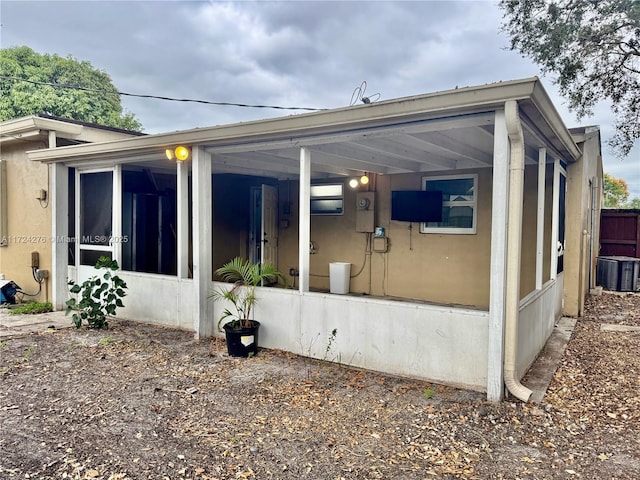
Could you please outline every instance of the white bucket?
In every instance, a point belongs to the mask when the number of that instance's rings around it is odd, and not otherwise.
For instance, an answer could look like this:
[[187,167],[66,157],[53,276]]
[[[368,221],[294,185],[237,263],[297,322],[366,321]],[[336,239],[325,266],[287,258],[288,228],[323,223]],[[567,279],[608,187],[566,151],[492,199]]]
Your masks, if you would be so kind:
[[345,294],[349,293],[351,263],[333,262],[329,264],[330,273],[330,293],[337,294]]

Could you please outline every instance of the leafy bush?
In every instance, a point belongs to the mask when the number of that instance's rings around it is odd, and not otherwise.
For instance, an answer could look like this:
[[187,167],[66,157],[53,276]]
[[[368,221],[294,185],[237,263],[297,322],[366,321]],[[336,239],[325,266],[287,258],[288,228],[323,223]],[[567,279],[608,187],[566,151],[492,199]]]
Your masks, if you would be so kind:
[[113,273],[119,269],[118,262],[107,257],[100,257],[95,267],[99,271],[104,272],[87,279],[80,285],[70,280],[70,293],[79,294],[79,299],[72,298],[66,302],[66,316],[73,311],[72,319],[76,328],[80,328],[85,320],[89,327],[99,329],[108,329],[107,315],[115,316],[117,308],[125,307],[121,298],[126,296],[125,290],[127,286],[123,280]]
[[17,315],[22,314],[36,314],[45,313],[53,311],[53,307],[51,302],[30,302],[10,309],[8,313]]

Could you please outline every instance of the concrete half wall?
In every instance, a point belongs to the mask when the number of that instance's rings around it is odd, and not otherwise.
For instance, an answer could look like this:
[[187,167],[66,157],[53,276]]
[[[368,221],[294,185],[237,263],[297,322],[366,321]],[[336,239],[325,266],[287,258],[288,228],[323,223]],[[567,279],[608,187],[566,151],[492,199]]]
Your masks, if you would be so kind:
[[518,378],[522,378],[542,349],[552,332],[556,322],[562,314],[562,303],[564,276],[561,272],[555,280],[548,281],[540,291],[534,293],[522,300],[520,304],[518,326],[518,345],[517,372]]
[[[259,345],[265,348],[276,349],[380,372],[432,381],[486,392],[487,373],[488,311],[438,306],[416,303],[321,293],[302,293],[298,290],[258,287],[256,293],[258,298],[254,318],[261,322]],[[119,271],[118,275],[127,282],[128,288],[124,308],[118,312],[118,317],[167,326],[194,330],[193,281],[167,276],[143,274]],[[226,306],[220,303],[214,303],[211,321],[216,327],[217,320]],[[96,273],[94,268],[81,267],[78,273],[79,282]],[[210,290],[229,285],[212,281]],[[328,350],[329,340],[335,328],[336,334]]]
[[[477,310],[445,307],[405,302],[318,293],[302,293],[294,290],[257,288],[258,301],[254,317],[261,322],[260,345],[267,348],[280,349],[316,358],[322,358],[366,369],[464,387],[479,391],[486,391],[487,368],[488,312]],[[328,352],[327,347],[333,329],[338,330]],[[224,308],[220,303],[214,306],[214,318]]]

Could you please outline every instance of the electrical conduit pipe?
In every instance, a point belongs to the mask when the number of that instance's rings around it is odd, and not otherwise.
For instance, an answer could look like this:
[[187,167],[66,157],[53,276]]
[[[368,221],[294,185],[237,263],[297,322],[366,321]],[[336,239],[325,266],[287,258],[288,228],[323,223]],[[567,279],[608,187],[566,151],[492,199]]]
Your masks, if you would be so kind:
[[516,369],[518,334],[521,246],[524,180],[524,138],[516,101],[506,101],[505,106],[505,118],[510,147],[508,202],[507,253],[505,303],[504,374],[504,380],[508,391],[523,402],[527,402],[533,391],[522,385],[517,377]]

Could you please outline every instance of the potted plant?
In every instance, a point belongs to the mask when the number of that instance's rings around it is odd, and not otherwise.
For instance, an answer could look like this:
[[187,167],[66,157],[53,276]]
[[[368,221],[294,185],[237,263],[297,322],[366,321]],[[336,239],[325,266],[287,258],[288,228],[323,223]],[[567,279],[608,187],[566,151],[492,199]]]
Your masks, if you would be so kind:
[[213,291],[211,297],[215,301],[226,301],[232,305],[224,310],[218,322],[218,329],[225,332],[228,353],[232,356],[241,357],[247,357],[257,354],[258,344],[258,330],[261,324],[250,317],[257,300],[255,293],[256,287],[266,283],[271,284],[280,279],[287,282],[279,271],[270,263],[255,263],[243,258],[237,257],[216,270],[216,274],[224,281],[233,283],[232,287],[221,287]]

